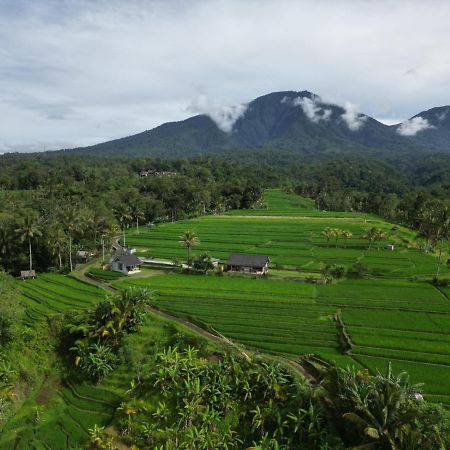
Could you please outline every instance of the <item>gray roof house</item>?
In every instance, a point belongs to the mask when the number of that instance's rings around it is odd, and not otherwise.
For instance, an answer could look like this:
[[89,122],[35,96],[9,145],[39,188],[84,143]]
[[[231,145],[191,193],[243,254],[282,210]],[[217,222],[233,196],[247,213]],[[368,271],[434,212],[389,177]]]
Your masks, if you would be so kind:
[[270,257],[263,255],[239,254],[231,254],[228,259],[226,265],[226,270],[232,272],[238,272],[259,274],[262,275],[267,274],[268,270],[268,266],[270,261]]
[[140,272],[141,261],[138,257],[131,253],[127,251],[122,252],[118,251],[112,255],[110,264],[112,271],[121,272],[128,275]]

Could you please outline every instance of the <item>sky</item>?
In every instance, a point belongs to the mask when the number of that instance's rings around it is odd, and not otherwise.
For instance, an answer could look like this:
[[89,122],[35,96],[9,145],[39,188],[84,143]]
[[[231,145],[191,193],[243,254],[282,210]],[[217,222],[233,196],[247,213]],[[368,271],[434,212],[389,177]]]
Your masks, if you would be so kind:
[[270,92],[288,90],[308,90],[331,102],[345,104],[389,124],[401,122],[430,107],[450,105],[450,2],[435,0],[424,1],[342,0],[327,1],[251,0],[164,0],[0,0],[0,153],[12,151],[38,151],[83,146],[122,137],[153,128],[164,122],[181,120],[199,113],[219,116],[225,112],[239,113],[248,101]]

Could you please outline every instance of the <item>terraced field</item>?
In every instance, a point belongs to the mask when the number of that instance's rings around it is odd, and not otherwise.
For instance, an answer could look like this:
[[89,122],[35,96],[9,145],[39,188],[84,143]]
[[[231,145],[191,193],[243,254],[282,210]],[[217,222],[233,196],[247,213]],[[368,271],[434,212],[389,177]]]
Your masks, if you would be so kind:
[[[49,448],[53,449],[80,448],[84,446],[88,437],[88,430],[96,424],[105,425],[109,423],[118,404],[119,397],[114,386],[114,379],[111,380],[111,384],[105,387],[74,383],[62,384],[57,377],[46,378],[41,387],[30,396],[20,410],[8,423],[0,435],[0,449],[38,449]],[[105,297],[105,291],[72,277],[53,274],[40,274],[36,280],[17,281],[22,291],[22,300],[25,310],[27,324],[32,328],[53,314],[85,309]]]
[[[255,216],[242,217],[224,216],[210,216],[172,223],[159,224],[154,228],[141,228],[138,234],[135,230],[130,230],[127,237],[127,243],[137,248],[138,255],[172,260],[176,258],[182,260],[186,260],[186,251],[179,242],[179,236],[188,229],[193,230],[200,238],[200,245],[193,247],[193,255],[206,251],[212,256],[225,261],[230,253],[247,253],[268,255],[271,259],[272,266],[302,272],[318,272],[323,264],[337,264],[349,267],[358,262],[366,264],[373,276],[381,277],[400,278],[415,276],[432,276],[436,269],[436,258],[413,247],[414,233],[403,227],[395,229],[393,225],[381,220],[367,216],[359,215],[339,219],[326,216],[307,218],[295,216],[293,211],[297,211],[297,216],[303,215],[302,202],[311,202],[296,196],[289,195],[300,202],[300,207],[288,209],[283,203],[279,210],[274,207],[273,212],[294,215],[290,217],[272,216],[263,217]],[[368,243],[362,237],[367,229],[373,226],[382,228],[387,236],[385,241],[375,244],[368,251]],[[321,234],[326,227],[349,230],[353,235],[349,240],[327,241]],[[382,250],[386,243],[395,243],[395,251]],[[275,193],[281,195],[280,191],[269,191],[269,197]],[[443,273],[448,273],[448,268],[442,267]]]
[[[129,387],[133,375],[130,371],[129,361],[123,361],[116,371],[100,384],[80,383],[75,381],[61,380],[55,376],[46,378],[41,386],[33,392],[15,415],[0,432],[0,450],[75,449],[85,448],[89,435],[89,431],[94,425],[105,426],[109,424],[125,392]],[[37,280],[18,281],[23,290],[22,300],[28,312],[29,325],[33,327],[46,317],[55,313],[79,310],[88,307],[105,296],[105,291],[71,277],[52,274],[41,274]],[[149,317],[138,333],[125,337],[125,345],[144,360],[151,347],[164,333],[164,322],[154,317]]]
[[264,194],[263,207],[259,209],[239,210],[228,211],[226,215],[245,216],[281,216],[328,217],[339,218],[356,217],[369,218],[368,214],[360,214],[348,212],[324,211],[319,211],[315,206],[314,200],[307,198],[287,193],[277,189],[267,190]]
[[26,307],[26,314],[28,318],[29,324],[53,314],[84,309],[105,296],[105,292],[101,289],[86,283],[81,282],[77,279],[70,276],[66,276],[50,274],[41,274],[37,279],[18,282],[22,290],[22,294],[23,302]]
[[114,284],[118,287],[149,285],[160,294],[154,304],[160,308],[184,317],[196,320],[212,326],[218,331],[231,338],[253,347],[279,354],[287,355],[294,358],[300,354],[315,352],[331,357],[340,359],[339,346],[336,331],[336,325],[331,317],[338,309],[324,305],[320,305],[315,301],[316,289],[314,285],[301,283],[224,277],[206,277],[175,275],[154,277],[150,279],[128,279]]
[[[345,366],[349,364],[365,366],[373,370],[383,370],[388,361],[392,361],[397,370],[408,370],[414,382],[426,382],[425,390],[430,398],[450,404],[450,300],[430,284],[406,281],[380,280],[348,280],[338,284],[317,286],[296,282],[231,277],[172,275],[141,279],[128,279],[115,283],[118,287],[149,285],[159,293],[154,305],[173,314],[208,325],[225,335],[248,346],[269,352],[295,358],[302,354],[314,353]],[[339,313],[353,346],[348,354],[343,351],[340,340],[341,333],[334,317]]]

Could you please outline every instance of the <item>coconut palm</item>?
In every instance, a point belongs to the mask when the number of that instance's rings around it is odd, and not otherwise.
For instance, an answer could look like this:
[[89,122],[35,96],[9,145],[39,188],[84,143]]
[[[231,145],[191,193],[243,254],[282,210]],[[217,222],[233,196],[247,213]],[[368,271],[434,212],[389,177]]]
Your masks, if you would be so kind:
[[134,204],[130,209],[130,214],[136,225],[136,232],[139,233],[139,221],[145,219],[145,215],[144,212],[140,206],[136,204]]
[[335,242],[335,247],[336,249],[338,244],[338,240],[342,235],[342,230],[338,229],[331,229],[333,238],[334,236]]
[[29,214],[23,218],[19,224],[19,228],[15,230],[18,233],[20,241],[23,242],[28,241],[29,253],[29,270],[32,271],[32,240],[36,237],[42,236],[41,227],[40,229],[35,215]]
[[449,240],[450,238],[450,209],[446,206],[442,205],[441,210],[436,211],[438,227],[436,227],[434,238],[436,242],[439,242],[439,249],[437,267],[435,276],[436,280],[439,280],[440,270],[442,262],[443,249],[444,241]]
[[74,234],[80,231],[80,227],[81,223],[78,209],[74,208],[75,207],[70,207],[64,211],[62,218],[62,222],[66,232],[68,236],[69,246],[69,261],[70,271],[74,270],[73,269],[72,252],[72,248],[73,238]]
[[3,220],[0,224],[0,256],[5,272],[8,268],[8,264],[11,252],[11,246],[13,241],[14,235],[14,229],[11,223]]
[[363,236],[363,240],[364,239],[369,241],[369,245],[368,249],[370,250],[372,245],[375,241],[379,241],[384,240],[386,236],[383,230],[375,227],[371,227]]
[[128,206],[123,206],[119,208],[118,208],[114,211],[114,215],[116,218],[119,224],[123,234],[123,246],[127,245],[126,244],[126,238],[125,231],[129,224],[132,219],[132,217],[130,209]]
[[93,216],[91,216],[88,220],[89,228],[92,233],[94,240],[94,244],[97,245],[97,239],[98,235],[103,233],[106,230],[107,226],[107,222],[104,216],[100,214],[96,211]]
[[189,230],[186,230],[180,237],[180,243],[187,248],[187,252],[188,256],[187,263],[189,266],[191,259],[191,248],[195,245],[199,244],[200,242],[197,236],[193,231]]
[[53,255],[58,257],[58,262],[60,270],[62,267],[62,252],[67,243],[67,236],[60,227],[55,226],[49,229],[48,235],[49,235],[47,240],[50,250]]
[[344,239],[345,243],[345,248],[347,248],[347,240],[353,236],[352,232],[348,230],[342,230],[341,234]]
[[329,242],[332,237],[334,236],[334,232],[332,228],[328,227],[321,232],[321,235],[325,237],[327,241],[327,246],[329,246]]

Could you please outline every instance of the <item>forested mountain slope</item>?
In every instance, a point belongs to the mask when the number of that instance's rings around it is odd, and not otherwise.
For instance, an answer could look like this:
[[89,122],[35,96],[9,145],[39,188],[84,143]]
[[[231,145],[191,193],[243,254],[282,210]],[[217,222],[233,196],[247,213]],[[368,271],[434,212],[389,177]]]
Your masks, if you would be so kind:
[[65,151],[95,154],[150,155],[166,157],[185,156],[218,153],[229,150],[279,149],[292,151],[298,154],[323,155],[342,153],[374,154],[380,156],[385,156],[394,152],[398,154],[409,154],[428,149],[450,150],[450,117],[446,116],[450,107],[435,108],[417,115],[402,124],[389,126],[357,111],[352,104],[339,105],[328,103],[315,94],[307,91],[282,91],[264,95],[235,110],[225,111],[212,117],[202,114],[177,122],[170,122],[138,134],[83,148],[73,149]]

